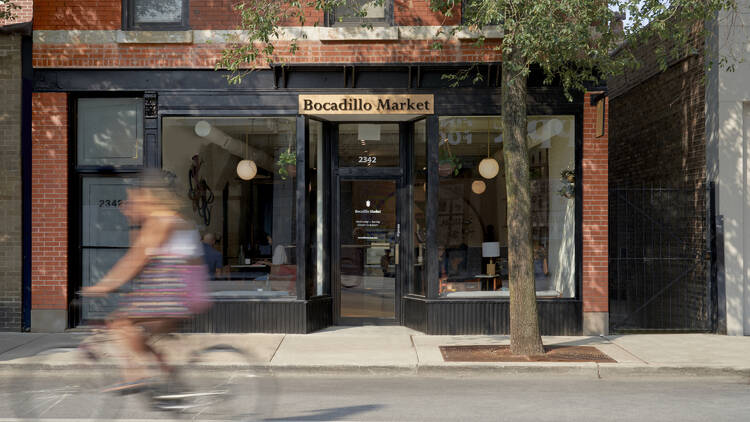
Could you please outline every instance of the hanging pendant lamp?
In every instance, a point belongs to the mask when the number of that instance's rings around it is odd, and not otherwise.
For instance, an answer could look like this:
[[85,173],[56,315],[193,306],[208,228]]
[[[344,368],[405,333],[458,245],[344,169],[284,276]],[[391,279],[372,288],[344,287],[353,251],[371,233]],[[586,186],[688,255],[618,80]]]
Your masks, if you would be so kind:
[[257,174],[257,167],[256,163],[252,160],[247,159],[247,135],[245,135],[245,159],[241,160],[237,165],[236,170],[238,177],[243,180],[250,180],[254,178]]
[[499,163],[495,159],[490,156],[490,132],[489,128],[490,122],[488,119],[487,124],[488,125],[487,132],[487,157],[481,160],[478,166],[478,170],[481,176],[486,179],[491,179],[497,176],[499,172]]
[[478,195],[481,195],[486,189],[486,185],[484,181],[480,180],[476,180],[472,182],[471,188],[472,192]]

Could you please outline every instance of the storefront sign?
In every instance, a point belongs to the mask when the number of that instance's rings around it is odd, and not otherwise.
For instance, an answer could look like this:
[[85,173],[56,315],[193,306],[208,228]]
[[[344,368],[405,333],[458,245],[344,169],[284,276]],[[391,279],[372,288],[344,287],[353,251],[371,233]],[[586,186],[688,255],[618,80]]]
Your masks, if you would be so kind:
[[299,114],[329,115],[356,114],[434,114],[434,96],[430,94],[421,94],[417,95],[405,94],[403,95],[299,95]]

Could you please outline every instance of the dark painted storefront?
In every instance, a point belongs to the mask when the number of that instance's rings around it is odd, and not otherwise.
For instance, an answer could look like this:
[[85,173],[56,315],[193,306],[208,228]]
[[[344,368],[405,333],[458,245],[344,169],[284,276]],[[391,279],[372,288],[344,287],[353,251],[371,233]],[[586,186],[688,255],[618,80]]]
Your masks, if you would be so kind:
[[[508,333],[509,325],[508,279],[503,280],[503,256],[507,259],[507,249],[489,227],[502,226],[481,221],[489,215],[496,219],[501,205],[471,199],[489,186],[502,190],[501,184],[474,176],[479,158],[465,158],[445,176],[440,168],[446,156],[445,128],[458,127],[469,135],[454,135],[453,149],[472,148],[488,156],[502,142],[496,126],[500,113],[499,63],[486,66],[484,84],[449,87],[442,76],[459,66],[396,65],[288,66],[252,72],[238,85],[229,86],[220,73],[207,70],[36,70],[34,77],[34,92],[68,92],[69,118],[69,297],[94,276],[87,263],[96,254],[118,253],[124,246],[88,246],[90,215],[82,206],[93,180],[130,179],[145,166],[170,170],[170,151],[179,151],[183,134],[199,133],[198,124],[217,132],[236,145],[235,158],[252,159],[259,164],[253,187],[228,182],[212,209],[224,223],[220,230],[225,267],[247,270],[263,265],[271,268],[269,274],[258,276],[241,291],[217,292],[214,307],[191,322],[189,330],[203,332],[273,332],[306,333],[337,324],[400,324],[431,334]],[[557,224],[552,217],[540,217],[538,242],[545,273],[554,274],[553,264],[571,258],[556,288],[537,287],[542,335],[574,335],[583,333],[583,189],[584,95],[567,102],[560,88],[543,86],[531,75],[527,114],[539,118],[539,164],[546,210],[550,216],[559,182],[549,145],[551,138],[570,132],[570,157],[560,156],[558,168],[573,168],[576,182],[572,197],[561,202],[571,221]],[[140,99],[134,115],[142,124],[139,164],[99,164],[85,161],[77,145],[82,125],[94,126],[81,111],[96,108],[101,98]],[[411,114],[318,114],[301,114],[299,95],[328,95],[427,96],[432,99],[431,110],[411,110]],[[276,199],[264,210],[266,230],[267,242],[256,239],[262,231],[251,225],[226,221],[260,219],[240,209],[235,219],[227,201],[263,198],[270,191]],[[294,169],[263,167],[263,142],[285,142],[264,131],[273,126],[290,140],[286,150],[294,154]],[[391,138],[395,149],[379,157],[384,165],[367,162],[368,153],[359,155],[360,166],[344,160],[344,149]],[[376,196],[378,220],[347,220],[350,212],[362,213],[358,198],[369,192]],[[498,260],[498,277],[483,277],[489,256]],[[555,248],[558,258],[551,256],[551,226],[565,235]],[[464,266],[464,279],[446,277],[452,262]],[[248,135],[231,135],[234,125],[257,125]],[[443,206],[442,192],[457,192],[462,199]],[[501,253],[489,254],[479,246],[498,242]],[[70,327],[80,324],[81,313],[68,315]],[[228,286],[235,281],[231,272],[220,278]],[[351,234],[350,221],[365,228]],[[207,221],[198,204],[195,219]],[[560,128],[554,133],[542,136],[545,127]],[[355,271],[344,262],[363,263]],[[466,240],[450,244],[454,234]],[[216,164],[214,174],[227,175]],[[282,241],[287,245],[274,257]],[[203,150],[219,154],[214,146]],[[358,312],[359,305],[373,309]]]

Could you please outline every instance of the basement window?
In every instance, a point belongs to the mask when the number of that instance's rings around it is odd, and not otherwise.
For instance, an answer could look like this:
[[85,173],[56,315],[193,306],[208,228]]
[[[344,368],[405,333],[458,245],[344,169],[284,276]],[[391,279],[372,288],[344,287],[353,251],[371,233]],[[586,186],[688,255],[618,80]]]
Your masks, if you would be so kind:
[[189,0],[123,0],[123,30],[185,30],[189,29],[189,24],[188,20],[189,12]]

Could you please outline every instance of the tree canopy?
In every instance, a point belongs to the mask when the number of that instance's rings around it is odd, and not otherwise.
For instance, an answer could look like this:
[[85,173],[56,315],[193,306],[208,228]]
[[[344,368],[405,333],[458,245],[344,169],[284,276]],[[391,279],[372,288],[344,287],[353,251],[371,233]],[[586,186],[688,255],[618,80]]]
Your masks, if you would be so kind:
[[[683,55],[694,47],[689,41],[695,33],[695,24],[712,18],[721,10],[736,12],[736,0],[466,0],[463,6],[461,0],[430,0],[431,9],[449,19],[462,11],[461,24],[445,25],[436,31],[433,47],[440,50],[446,37],[466,29],[476,31],[476,45],[485,46],[482,28],[498,24],[503,33],[501,45],[486,48],[501,49],[504,55],[512,50],[520,54],[519,68],[513,71],[520,76],[526,76],[532,64],[540,66],[546,76],[546,82],[558,81],[567,90],[583,90],[585,86],[638,67],[641,59],[634,54],[637,47],[656,39],[663,40],[654,52],[661,67],[665,68],[670,59]],[[248,70],[276,63],[276,40],[280,38],[288,25],[321,25],[321,21],[310,22],[308,11],[328,12],[349,4],[352,16],[367,17],[366,5],[370,3],[383,5],[384,0],[369,2],[354,0],[244,0],[237,3],[236,9],[240,16],[241,34],[234,34],[216,67],[232,71],[231,82],[237,83]],[[293,55],[302,36],[285,45]],[[454,74],[453,78],[477,77],[481,74]]]

